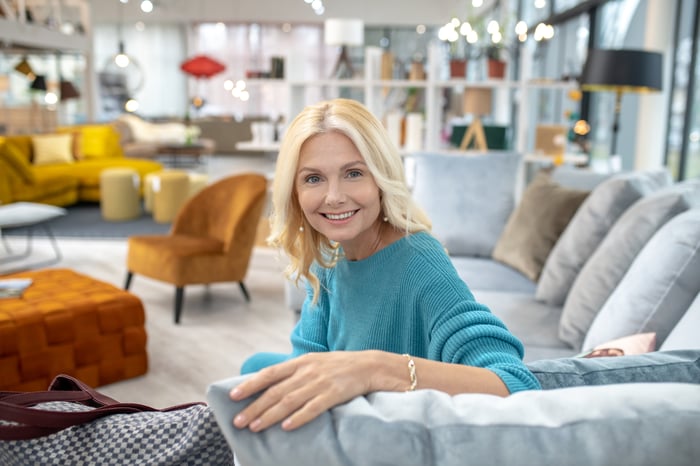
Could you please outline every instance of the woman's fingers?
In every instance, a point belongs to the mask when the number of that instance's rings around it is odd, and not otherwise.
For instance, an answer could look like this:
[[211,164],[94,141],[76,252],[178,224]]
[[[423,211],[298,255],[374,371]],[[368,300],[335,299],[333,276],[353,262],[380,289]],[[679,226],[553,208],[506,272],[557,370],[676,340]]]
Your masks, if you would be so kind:
[[263,390],[261,395],[234,418],[234,425],[239,428],[247,427],[254,431],[259,431],[281,421],[283,429],[289,430],[299,427],[313,419],[330,408],[368,391],[366,376],[368,370],[360,362],[360,355],[368,352],[358,353],[336,352],[334,353],[313,353],[264,369],[241,384],[231,392],[231,398],[235,400],[243,399]]

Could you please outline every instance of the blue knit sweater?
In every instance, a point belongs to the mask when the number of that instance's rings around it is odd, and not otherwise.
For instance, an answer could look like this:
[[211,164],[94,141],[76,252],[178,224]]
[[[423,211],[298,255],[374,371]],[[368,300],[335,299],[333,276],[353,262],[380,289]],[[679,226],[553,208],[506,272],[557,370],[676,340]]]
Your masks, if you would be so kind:
[[374,349],[490,369],[501,378],[511,393],[523,390],[540,388],[537,380],[522,362],[523,346],[485,306],[477,302],[465,283],[461,280],[440,243],[428,233],[417,233],[401,239],[365,259],[357,261],[340,260],[333,269],[318,268],[317,274],[321,283],[321,292],[316,306],[311,304],[311,290],[304,304],[300,319],[291,336],[292,355],[261,353],[254,355],[244,363],[241,373],[254,372],[264,367],[305,353],[344,350],[350,351]]

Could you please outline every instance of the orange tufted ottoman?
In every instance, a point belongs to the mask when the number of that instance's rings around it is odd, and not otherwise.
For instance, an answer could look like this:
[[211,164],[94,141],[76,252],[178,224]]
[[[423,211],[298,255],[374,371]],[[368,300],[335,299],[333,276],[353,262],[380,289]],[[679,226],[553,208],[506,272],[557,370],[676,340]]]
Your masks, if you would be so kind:
[[91,386],[98,386],[144,374],[147,370],[145,314],[141,301],[134,295],[114,286],[68,269],[45,269],[2,276],[1,278],[30,278],[34,281],[24,292],[22,298],[0,298],[0,390],[22,391],[45,390],[55,375],[65,373],[75,376]]

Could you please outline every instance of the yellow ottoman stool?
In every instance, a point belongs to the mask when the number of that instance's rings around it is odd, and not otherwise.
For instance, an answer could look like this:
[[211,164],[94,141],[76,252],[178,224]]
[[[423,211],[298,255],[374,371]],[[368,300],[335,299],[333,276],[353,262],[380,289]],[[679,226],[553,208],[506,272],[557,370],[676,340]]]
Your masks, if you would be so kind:
[[189,196],[189,175],[185,171],[177,170],[167,170],[154,174],[150,184],[152,191],[153,218],[158,223],[168,223],[173,221],[178,212]]
[[196,173],[189,173],[189,198],[196,194],[208,184],[209,179],[208,175],[204,174]]
[[100,206],[103,219],[109,221],[122,221],[137,218],[141,215],[140,194],[140,179],[137,171],[132,169],[124,168],[110,168],[102,171],[100,175]]

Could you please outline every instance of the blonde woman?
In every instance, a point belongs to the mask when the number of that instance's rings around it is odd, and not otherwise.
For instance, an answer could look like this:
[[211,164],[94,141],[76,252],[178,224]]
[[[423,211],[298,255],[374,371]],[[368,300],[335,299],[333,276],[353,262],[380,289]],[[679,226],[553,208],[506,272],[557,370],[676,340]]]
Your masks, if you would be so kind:
[[380,122],[361,103],[341,98],[306,107],[290,124],[281,148],[275,174],[270,242],[285,251],[291,262],[289,273],[307,283],[308,295],[291,338],[292,354],[259,353],[246,360],[241,373],[255,373],[231,392],[231,399],[240,400],[256,394],[261,395],[234,419],[234,426],[259,431],[279,422],[284,430],[297,429],[331,407],[371,392],[435,389],[451,394],[474,392],[505,396],[516,391],[539,388],[538,382],[522,362],[523,346],[492,313],[475,299],[465,283],[459,277],[440,243],[430,235],[430,221],[410,197],[401,159]]

